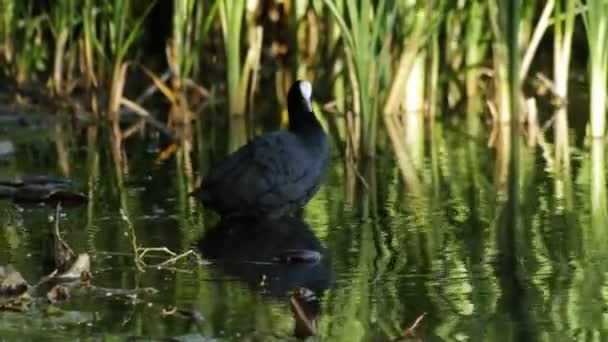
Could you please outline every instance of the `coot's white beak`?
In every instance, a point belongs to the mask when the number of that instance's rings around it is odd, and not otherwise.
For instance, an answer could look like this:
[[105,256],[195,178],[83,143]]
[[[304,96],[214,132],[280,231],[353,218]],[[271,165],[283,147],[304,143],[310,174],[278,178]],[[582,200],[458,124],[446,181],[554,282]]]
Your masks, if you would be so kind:
[[299,84],[299,89],[302,96],[306,101],[307,102],[308,110],[312,112],[312,86],[310,82],[305,81],[301,81]]

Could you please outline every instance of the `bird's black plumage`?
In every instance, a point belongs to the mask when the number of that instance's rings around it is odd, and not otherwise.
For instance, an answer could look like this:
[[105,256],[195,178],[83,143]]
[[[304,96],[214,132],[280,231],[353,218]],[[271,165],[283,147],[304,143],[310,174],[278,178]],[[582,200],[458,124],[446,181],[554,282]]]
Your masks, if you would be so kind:
[[194,193],[205,206],[213,209],[223,216],[239,216],[259,218],[278,218],[286,215],[294,209],[304,206],[318,190],[325,171],[329,155],[329,144],[326,134],[312,111],[311,98],[312,89],[310,83],[303,81],[296,81],[291,87],[288,94],[289,129],[276,131],[259,136],[227,157],[211,169],[203,179],[201,185]]

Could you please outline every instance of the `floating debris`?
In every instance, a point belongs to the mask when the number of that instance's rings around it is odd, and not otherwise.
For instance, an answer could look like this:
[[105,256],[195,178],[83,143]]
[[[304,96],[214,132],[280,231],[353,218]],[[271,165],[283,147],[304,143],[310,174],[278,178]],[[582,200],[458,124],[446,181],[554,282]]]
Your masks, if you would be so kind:
[[25,280],[17,270],[15,270],[13,266],[9,264],[5,266],[0,266],[0,296],[5,297],[12,297],[19,296],[28,291],[29,286]]
[[54,304],[68,300],[70,297],[70,290],[68,286],[62,285],[57,285],[53,287],[48,291],[46,296],[49,302],[50,303]]
[[62,273],[54,272],[45,280],[56,284],[46,293],[47,300],[51,303],[56,303],[65,301],[70,298],[72,292],[76,290],[90,291],[92,287],[90,283],[92,277],[90,269],[90,256],[85,253],[81,253],[76,259],[68,270]]
[[35,176],[26,176],[21,178],[17,178],[12,180],[0,180],[0,185],[2,185],[17,188],[22,187],[28,185],[43,185],[51,187],[60,188],[67,188],[72,185],[72,181],[66,178],[57,177],[42,175]]
[[294,335],[298,338],[306,338],[318,335],[319,329],[320,305],[319,299],[313,291],[303,287],[295,288],[289,299],[291,309],[294,315],[295,322]]
[[0,198],[8,198],[21,205],[34,205],[43,204],[53,206],[60,204],[65,207],[70,207],[82,205],[87,203],[88,198],[85,194],[70,189],[71,181],[66,179],[43,176],[36,176],[14,180],[0,180]]
[[28,284],[18,271],[11,265],[4,266],[0,266],[0,310],[19,311],[19,312],[26,311],[29,307],[31,302],[31,298],[28,292],[30,288]]
[[41,203],[54,206],[60,202],[64,207],[71,206],[76,206],[86,204],[88,200],[87,196],[82,193],[66,190],[47,185],[40,185],[30,184],[18,188],[12,197],[15,202],[20,204]]
[[72,281],[79,280],[85,282],[89,282],[92,278],[90,270],[90,257],[87,253],[83,253],[78,255],[77,259],[67,271],[54,277],[54,279]]

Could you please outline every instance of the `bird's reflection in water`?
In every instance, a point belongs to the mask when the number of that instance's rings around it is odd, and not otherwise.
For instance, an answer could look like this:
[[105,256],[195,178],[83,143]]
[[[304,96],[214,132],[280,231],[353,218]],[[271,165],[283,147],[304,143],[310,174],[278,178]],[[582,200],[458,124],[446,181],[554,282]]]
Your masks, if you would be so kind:
[[323,292],[331,285],[332,275],[328,259],[318,239],[302,220],[295,218],[284,218],[279,220],[254,222],[237,219],[224,219],[208,231],[198,243],[198,248],[203,258],[212,262],[213,267],[226,274],[242,280],[255,290],[269,296],[288,299],[296,320],[295,333],[299,338],[317,334],[317,324],[321,309],[319,299]]

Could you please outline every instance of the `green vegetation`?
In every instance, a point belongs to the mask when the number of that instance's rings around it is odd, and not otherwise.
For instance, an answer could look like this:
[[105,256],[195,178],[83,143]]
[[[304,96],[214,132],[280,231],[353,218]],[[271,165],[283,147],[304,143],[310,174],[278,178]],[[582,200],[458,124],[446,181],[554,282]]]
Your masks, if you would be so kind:
[[[166,51],[154,50],[156,59],[166,57],[174,90],[182,91],[187,87],[195,87],[205,96],[204,86],[216,86],[207,76],[210,70],[225,70],[226,114],[244,115],[254,110],[256,88],[259,84],[263,50],[297,60],[296,74],[327,65],[337,65],[327,77],[311,71],[308,77],[332,81],[324,87],[337,91],[331,95],[347,120],[336,122],[349,134],[340,136],[355,162],[363,156],[374,156],[386,132],[408,183],[417,184],[415,170],[420,163],[426,121],[454,110],[459,103],[466,102],[471,110],[466,111],[468,132],[476,135],[484,114],[484,98],[493,121],[493,130],[510,120],[508,81],[508,66],[511,59],[522,59],[520,74],[522,84],[549,90],[553,96],[567,101],[568,76],[573,41],[580,44],[582,33],[574,37],[575,28],[584,26],[589,46],[590,122],[591,136],[604,136],[605,88],[608,61],[606,43],[606,2],[601,0],[578,4],[574,1],[524,2],[517,18],[507,17],[507,3],[499,1],[470,1],[457,4],[440,0],[430,1],[355,1],[319,0],[298,2],[286,1],[271,5],[250,1],[174,1],[159,23],[147,15],[161,4],[139,2],[86,0],[81,9],[74,0],[51,2],[50,7],[30,1],[22,2],[3,0],[0,36],[4,76],[21,84],[47,81],[55,96],[68,98],[79,84],[107,93],[107,105],[100,109],[111,122],[118,121],[122,105],[136,106],[123,96],[124,86],[133,73],[126,68],[137,63],[148,64],[148,48],[141,37],[156,26],[165,26],[170,33],[163,37]],[[554,42],[553,75],[541,79],[554,81],[538,85],[538,72],[546,72],[534,56],[549,43],[548,34]],[[567,114],[556,115],[556,125],[562,133],[556,135],[556,146],[562,159],[567,159],[566,140]],[[507,44],[506,19],[515,21],[519,25],[518,44],[522,53],[512,54]],[[333,53],[319,53],[317,58],[300,58],[316,54],[310,50],[322,42],[326,36]],[[223,40],[223,51],[210,57],[205,53],[216,46],[216,38]],[[163,69],[154,67],[151,76],[158,87]],[[526,99],[538,99],[541,95],[524,92]],[[523,119],[530,108],[522,107]],[[276,34],[277,28],[290,34]],[[175,96],[167,96],[175,103]],[[385,119],[379,120],[379,111]]]
[[603,137],[605,133],[606,109],[606,86],[608,78],[608,17],[607,13],[608,9],[608,1],[602,0],[591,0],[586,3],[586,10],[583,15],[589,46],[589,65],[590,107],[591,137],[596,138]]
[[[204,333],[215,336],[222,331],[270,330],[282,336],[290,334],[291,322],[287,307],[277,300],[270,305],[235,282],[214,282],[218,275],[207,266],[176,274],[140,273],[133,266],[133,250],[163,244],[181,253],[214,222],[188,194],[211,161],[245,143],[250,136],[282,124],[285,89],[295,77],[307,77],[314,85],[315,108],[331,136],[334,152],[343,158],[330,167],[327,184],[304,210],[304,218],[331,253],[337,284],[324,295],[320,335],[338,340],[361,341],[397,338],[421,313],[426,312],[420,335],[450,340],[605,340],[605,332],[607,212],[605,135],[608,79],[608,0],[487,1],[357,0],[256,1],[234,0],[134,1],[66,0],[47,2],[0,0],[0,77],[13,103],[22,103],[31,89],[47,89],[51,101],[77,103],[76,117],[89,113],[112,124],[109,139],[93,124],[83,134],[54,126],[53,146],[42,146],[42,154],[58,155],[58,165],[44,166],[81,181],[90,199],[84,214],[75,221],[87,231],[70,232],[67,238],[76,248],[87,249],[122,287],[163,283],[163,301],[197,303],[207,320]],[[26,264],[33,245],[41,239],[32,227],[44,226],[49,218],[43,214],[26,217],[7,205],[0,242],[0,258]],[[186,333],[178,324],[166,324],[156,307],[147,307],[124,317],[124,329],[103,321],[108,332],[166,335]],[[37,170],[36,154],[23,152],[4,174]],[[146,179],[145,190],[129,188],[128,180]],[[139,132],[153,148],[129,140]],[[106,220],[122,208],[128,220]],[[160,92],[167,106],[146,100]],[[120,257],[104,259],[97,252],[122,252]],[[154,221],[163,210],[173,216],[167,221]],[[71,147],[86,135],[86,150]],[[109,304],[100,310],[110,316],[117,310]],[[21,266],[24,274],[38,272]]]
[[229,115],[243,115],[243,98],[240,94],[241,66],[241,38],[242,34],[241,29],[244,17],[245,9],[245,1],[232,1],[222,0],[220,10],[226,57],[227,83],[229,110]]
[[345,43],[346,54],[349,58],[349,64],[353,75],[352,80],[356,81],[353,96],[359,112],[354,114],[361,117],[360,121],[362,145],[362,149],[367,156],[375,156],[377,121],[377,109],[376,102],[378,98],[370,95],[378,92],[379,78],[378,74],[386,60],[381,58],[382,36],[388,33],[387,29],[393,25],[393,15],[386,11],[385,5],[386,1],[380,0],[376,6],[371,0],[355,1],[346,1],[341,12],[333,0],[324,0],[340,26]]

